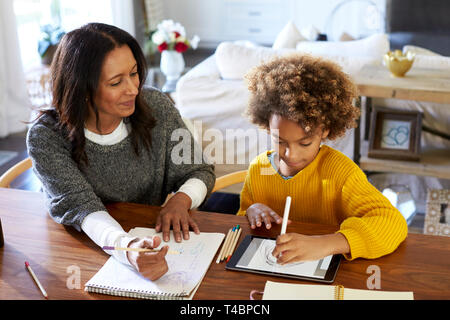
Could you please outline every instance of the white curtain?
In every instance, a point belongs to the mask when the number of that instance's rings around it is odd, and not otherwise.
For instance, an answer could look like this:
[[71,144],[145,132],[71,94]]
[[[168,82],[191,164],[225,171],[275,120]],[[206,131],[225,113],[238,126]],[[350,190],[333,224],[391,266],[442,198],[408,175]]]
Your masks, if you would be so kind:
[[134,0],[111,0],[111,4],[113,20],[113,24],[118,27],[126,31],[135,37],[136,35],[135,29],[134,14]]
[[13,0],[1,0],[0,3],[0,138],[16,132],[24,131],[27,128],[23,121],[28,121],[31,110],[26,88],[25,78],[22,65],[15,17],[13,7]]

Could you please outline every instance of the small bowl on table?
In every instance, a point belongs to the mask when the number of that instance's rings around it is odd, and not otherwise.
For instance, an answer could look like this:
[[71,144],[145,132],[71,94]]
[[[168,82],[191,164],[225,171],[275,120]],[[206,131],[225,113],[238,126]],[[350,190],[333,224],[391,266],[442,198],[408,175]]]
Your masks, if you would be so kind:
[[390,51],[383,56],[384,63],[391,73],[393,75],[396,77],[403,77],[411,68],[414,62],[415,54],[409,51],[404,53],[400,50],[395,50],[394,52]]

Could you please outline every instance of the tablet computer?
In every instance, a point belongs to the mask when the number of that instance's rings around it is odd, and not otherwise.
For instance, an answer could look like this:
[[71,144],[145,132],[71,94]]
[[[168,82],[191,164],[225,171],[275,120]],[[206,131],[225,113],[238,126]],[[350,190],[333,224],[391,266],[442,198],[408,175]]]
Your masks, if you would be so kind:
[[283,265],[278,264],[275,257],[271,254],[275,246],[276,240],[252,235],[247,235],[241,243],[226,265],[226,269],[240,271],[292,278],[327,283],[333,283],[340,264],[341,255],[331,255],[319,260],[314,261],[296,262]]

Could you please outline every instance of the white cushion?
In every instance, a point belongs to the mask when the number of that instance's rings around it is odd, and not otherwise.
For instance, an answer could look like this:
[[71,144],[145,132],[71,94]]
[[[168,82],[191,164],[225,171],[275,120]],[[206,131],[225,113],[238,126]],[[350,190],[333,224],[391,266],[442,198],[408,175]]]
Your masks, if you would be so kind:
[[[299,51],[292,49],[282,49],[276,50],[266,47],[247,47],[228,42],[223,42],[217,47],[215,55],[218,70],[222,79],[233,80],[242,79],[247,72],[252,68],[264,62],[272,59],[278,56],[282,56],[295,53],[299,53]],[[365,64],[375,64],[380,63],[381,59],[370,57],[362,57],[332,56],[325,54],[318,55],[319,56],[332,60],[339,64],[343,69],[346,72],[351,75],[356,74]]]
[[434,69],[438,69],[449,70],[450,72],[450,57],[444,56],[421,55],[420,55],[416,55],[415,58],[412,68],[416,67]]
[[381,60],[377,58],[369,57],[354,57],[344,56],[322,55],[317,55],[323,58],[328,59],[336,63],[342,67],[343,71],[351,76],[355,76],[365,65],[381,65]]
[[441,55],[428,49],[422,47],[411,45],[405,45],[403,48],[403,52],[409,51],[415,54],[415,59],[413,64],[413,68],[416,67],[434,69],[441,69],[450,70],[450,57]]
[[403,53],[409,51],[417,55],[440,56],[442,56],[441,55],[428,49],[422,47],[411,45],[405,45],[403,48]]
[[237,41],[233,41],[233,43],[239,45],[247,47],[255,47],[259,46],[258,44],[252,41],[248,40],[235,40]]
[[273,49],[290,48],[294,49],[296,45],[299,41],[305,40],[305,39],[301,34],[295,25],[292,21],[289,21],[280,32],[277,36],[274,42],[272,47]]
[[296,49],[283,49],[275,50],[268,47],[249,47],[236,44],[229,42],[223,42],[218,45],[215,53],[217,65],[222,79],[232,80],[233,79],[242,79],[243,77],[251,68],[271,59],[278,55],[283,54],[295,53]]
[[314,41],[315,41],[320,33],[320,31],[313,25],[308,25],[300,30],[301,35],[306,39],[303,40]]
[[300,41],[296,47],[297,50],[315,55],[321,55],[357,57],[366,57],[379,58],[381,59],[382,55],[389,51],[389,41],[386,34],[376,34],[360,40],[346,41]]

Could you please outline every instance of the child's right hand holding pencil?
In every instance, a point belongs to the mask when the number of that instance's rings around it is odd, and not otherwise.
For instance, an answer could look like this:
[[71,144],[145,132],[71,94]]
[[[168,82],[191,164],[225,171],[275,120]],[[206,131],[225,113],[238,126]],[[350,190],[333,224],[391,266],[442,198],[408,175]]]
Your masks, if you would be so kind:
[[[274,211],[269,207],[261,203],[255,203],[249,207],[246,211],[246,215],[250,224],[251,229],[255,229],[257,227],[261,227],[262,223],[264,222],[266,229],[270,229],[273,222],[280,224],[282,223],[282,218]],[[290,223],[290,220],[287,222]]]

